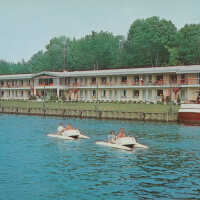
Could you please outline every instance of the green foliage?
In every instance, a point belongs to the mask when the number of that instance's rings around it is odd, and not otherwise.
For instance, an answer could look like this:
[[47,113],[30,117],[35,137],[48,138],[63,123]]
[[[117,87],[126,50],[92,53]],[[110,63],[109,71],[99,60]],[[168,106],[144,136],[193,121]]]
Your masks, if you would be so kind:
[[178,33],[177,39],[178,41],[178,52],[179,58],[181,62],[182,63],[186,65],[191,64],[200,64],[200,24],[192,24],[188,25],[186,24]]
[[173,46],[176,36],[177,31],[175,25],[171,21],[167,21],[164,19],[160,20],[157,16],[145,19],[139,19],[134,22],[129,29],[128,38],[126,42],[125,49],[127,53],[127,57],[126,59],[128,65],[137,66],[159,66],[165,64],[163,63],[168,63],[169,59],[169,54],[168,49],[164,46],[169,46],[169,47]]
[[73,45],[71,51],[73,59],[72,60],[72,68],[74,68],[84,70],[91,69],[89,70],[96,69],[102,69],[109,68],[113,66],[117,63],[119,55],[121,36],[115,36],[111,33],[102,31],[98,33],[97,32],[93,32],[90,34],[80,39],[73,42]]

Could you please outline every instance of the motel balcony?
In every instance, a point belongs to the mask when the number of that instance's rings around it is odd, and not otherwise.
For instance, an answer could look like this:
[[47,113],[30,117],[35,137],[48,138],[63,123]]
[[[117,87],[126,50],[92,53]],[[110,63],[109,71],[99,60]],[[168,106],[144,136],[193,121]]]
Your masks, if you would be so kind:
[[29,84],[13,84],[15,85],[11,84],[3,84],[5,85],[0,85],[0,88],[7,89],[30,89],[31,87],[31,85]]

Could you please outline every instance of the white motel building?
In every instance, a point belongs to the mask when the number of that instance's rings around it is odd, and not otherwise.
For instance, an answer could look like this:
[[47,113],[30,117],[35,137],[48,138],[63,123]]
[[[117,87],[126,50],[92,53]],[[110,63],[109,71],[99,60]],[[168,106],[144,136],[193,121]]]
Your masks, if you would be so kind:
[[83,71],[76,71],[70,72],[66,71],[62,72],[54,72],[46,71],[34,74],[0,75],[0,99],[6,100],[15,99],[27,100],[34,96],[35,98],[40,99],[44,98],[48,99],[52,97],[61,98],[67,101],[78,101],[91,102],[95,101],[110,102],[116,102],[114,101],[157,103],[163,101],[167,101],[170,97],[175,103],[178,99],[184,103],[195,102],[200,94],[200,65],[193,65],[189,66],[154,67],[140,68],[118,69],[105,70]]

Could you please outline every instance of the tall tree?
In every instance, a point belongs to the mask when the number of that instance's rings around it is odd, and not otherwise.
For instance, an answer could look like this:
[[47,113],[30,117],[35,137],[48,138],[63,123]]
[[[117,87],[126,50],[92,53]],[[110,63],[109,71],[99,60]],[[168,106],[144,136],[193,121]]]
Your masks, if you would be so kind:
[[200,64],[200,24],[189,24],[191,25],[186,24],[185,26],[178,31],[178,37],[177,35],[179,47],[178,48],[178,52],[179,58],[181,62],[182,63],[186,65],[191,64]]
[[49,54],[48,56],[47,52],[39,51],[31,57],[27,64],[30,66],[31,70],[31,72],[39,72],[47,70],[51,70],[50,59]]
[[127,54],[126,58],[128,65],[139,66],[146,66],[148,65],[152,66],[156,66],[165,65],[169,60],[169,56],[168,47],[172,47],[176,37],[177,30],[174,24],[170,21],[163,19],[160,20],[158,16],[145,19],[139,19],[134,22],[129,29],[127,41],[125,45],[125,50]]
[[109,68],[113,66],[117,63],[119,53],[121,36],[115,36],[111,33],[102,31],[98,33],[97,32],[93,32],[90,34],[78,40],[74,41],[74,43],[71,51],[72,51],[73,56],[72,63],[73,67],[80,69],[102,69]]

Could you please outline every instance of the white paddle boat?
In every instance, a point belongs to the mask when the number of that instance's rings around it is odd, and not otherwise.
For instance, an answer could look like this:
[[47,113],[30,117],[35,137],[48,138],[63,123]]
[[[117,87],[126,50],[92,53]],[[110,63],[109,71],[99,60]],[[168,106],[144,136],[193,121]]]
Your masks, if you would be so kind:
[[84,135],[77,129],[73,128],[69,129],[65,129],[64,127],[59,126],[57,130],[57,133],[53,134],[47,134],[47,136],[52,137],[63,139],[68,140],[83,139],[89,139],[89,137]]
[[110,147],[115,148],[121,149],[129,151],[131,151],[135,148],[143,148],[147,149],[148,147],[145,145],[141,144],[137,142],[136,141],[134,137],[126,136],[124,137],[123,137],[115,139],[115,138],[110,139],[109,138],[107,142],[103,141],[97,141],[96,144],[97,144]]

